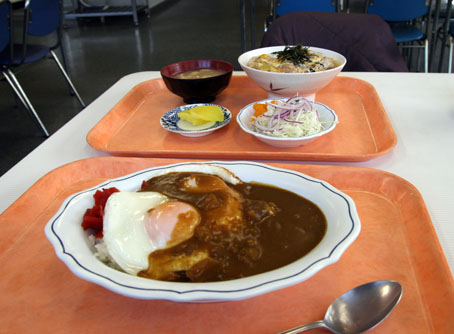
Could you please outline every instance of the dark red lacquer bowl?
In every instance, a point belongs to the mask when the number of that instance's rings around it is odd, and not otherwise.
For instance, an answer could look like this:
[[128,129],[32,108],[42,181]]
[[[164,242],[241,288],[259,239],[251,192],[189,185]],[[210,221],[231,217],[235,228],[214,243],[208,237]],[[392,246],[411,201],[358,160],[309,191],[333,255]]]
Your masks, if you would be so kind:
[[[182,97],[185,103],[206,103],[214,101],[217,95],[227,87],[231,78],[233,69],[233,65],[228,62],[220,60],[202,59],[200,60],[189,60],[175,63],[168,65],[161,70],[161,75],[168,89],[175,94]],[[174,78],[173,76],[180,73],[204,68],[220,70],[224,71],[226,73],[212,77],[197,79],[182,79]]]

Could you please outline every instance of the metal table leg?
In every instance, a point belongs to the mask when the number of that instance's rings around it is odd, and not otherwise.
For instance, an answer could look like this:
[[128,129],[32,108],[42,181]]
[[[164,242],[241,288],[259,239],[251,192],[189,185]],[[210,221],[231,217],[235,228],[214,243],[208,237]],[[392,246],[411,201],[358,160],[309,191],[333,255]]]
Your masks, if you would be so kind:
[[447,42],[449,31],[450,20],[451,18],[452,4],[453,0],[449,0],[447,4],[447,9],[446,14],[445,21],[443,25],[443,32],[441,48],[440,55],[440,60],[438,66],[438,72],[441,72],[443,63],[444,53]]
[[[246,21],[246,0],[240,0],[240,8],[241,26],[240,24],[241,32],[241,48],[243,53],[246,52],[247,47],[246,44],[246,39],[247,41],[246,34],[247,36],[246,29],[247,26]],[[255,49],[255,4],[254,0],[249,0],[249,5],[250,23],[249,21],[250,29],[251,49]]]
[[429,69],[432,69],[433,59],[433,55],[436,49],[437,42],[438,38],[437,33],[440,12],[441,0],[435,0],[435,5],[434,20],[432,25],[431,34],[431,38],[429,57]]
[[250,31],[251,45],[251,49],[254,49],[255,47],[255,4],[254,0],[250,0]]
[[246,50],[246,17],[245,10],[246,12],[245,5],[245,0],[240,0],[240,7],[241,25],[240,24],[241,32],[241,46],[242,52],[243,54]]

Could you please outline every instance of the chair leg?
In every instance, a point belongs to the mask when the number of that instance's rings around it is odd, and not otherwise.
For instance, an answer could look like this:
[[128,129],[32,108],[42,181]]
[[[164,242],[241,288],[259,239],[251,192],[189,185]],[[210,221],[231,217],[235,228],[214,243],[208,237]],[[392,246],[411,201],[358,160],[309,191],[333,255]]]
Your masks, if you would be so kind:
[[137,10],[136,1],[134,0],[132,0],[131,3],[132,12],[133,16],[133,21],[135,26],[138,26],[139,24]]
[[[61,55],[61,62],[63,67],[68,74],[68,67],[67,65],[65,51],[62,43],[60,43],[59,47]],[[70,95],[73,96],[75,95],[74,91],[69,86]]]
[[54,60],[55,61],[66,80],[69,85],[71,90],[73,91],[82,107],[85,107],[85,104],[81,98],[75,87],[69,77],[67,73],[58,59],[58,58],[52,49],[50,52]]
[[8,69],[4,75],[7,81],[14,91],[17,96],[21,101],[40,129],[45,137],[49,137],[49,133],[40,119],[33,106],[29,100],[27,96],[20,85],[12,71]]
[[452,71],[453,54],[453,50],[454,38],[450,36],[449,41],[449,50],[448,67],[448,73],[451,73]]
[[18,107],[18,104],[17,99],[19,99],[24,106],[25,106],[28,111],[30,110],[26,102],[21,94],[14,84],[14,83],[7,73],[3,72],[2,73],[3,75],[6,80],[10,86],[13,90],[14,93],[15,107]]
[[[409,42],[409,43],[405,45],[409,46],[407,47],[408,57],[408,64],[409,68],[411,67],[413,60],[413,50],[414,42]],[[418,71],[418,67],[416,67],[416,71]]]
[[429,44],[427,39],[425,39],[424,44],[424,64],[425,73],[428,73],[429,71]]
[[65,51],[62,43],[60,43],[60,46],[59,46],[62,59],[62,65],[65,70],[68,71],[68,67],[67,65]]

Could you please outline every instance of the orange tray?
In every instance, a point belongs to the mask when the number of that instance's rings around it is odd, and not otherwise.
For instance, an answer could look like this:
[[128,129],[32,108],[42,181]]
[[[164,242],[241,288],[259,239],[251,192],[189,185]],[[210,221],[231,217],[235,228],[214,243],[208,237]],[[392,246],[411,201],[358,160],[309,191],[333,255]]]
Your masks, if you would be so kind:
[[317,94],[316,100],[330,107],[338,114],[339,122],[334,131],[305,146],[294,148],[276,148],[265,144],[254,137],[242,131],[236,122],[236,116],[241,108],[253,102],[268,98],[266,93],[246,76],[233,76],[229,87],[218,96],[214,103],[224,106],[232,112],[233,119],[227,126],[207,136],[196,138],[190,138],[166,131],[160,125],[160,117],[166,112],[183,104],[183,99],[169,92],[161,78],[140,83],[125,95],[120,101],[87,135],[87,141],[93,148],[115,155],[184,158],[288,160],[349,161],[364,161],[386,153],[394,148],[397,141],[396,136],[378,95],[374,87],[365,81],[346,77],[336,77],[334,81]]
[[15,333],[31,332],[64,333],[82,333],[86,332],[117,333],[127,331],[131,333],[273,333],[307,322],[322,319],[329,304],[338,296],[353,287],[371,281],[387,279],[400,281],[405,291],[402,300],[390,316],[371,333],[426,333],[449,334],[454,333],[454,286],[453,279],[441,249],[423,200],[415,187],[399,177],[385,172],[367,168],[286,164],[271,164],[280,167],[296,170],[327,181],[354,198],[362,224],[362,230],[358,238],[347,250],[338,262],[323,269],[307,281],[284,289],[241,301],[199,304],[152,300],[139,300],[126,297],[76,277],[56,256],[53,248],[44,235],[44,227],[67,196],[110,179],[149,167],[172,163],[177,160],[136,158],[104,157],[78,161],[61,167],[44,176],[1,215],[0,262],[0,332]]

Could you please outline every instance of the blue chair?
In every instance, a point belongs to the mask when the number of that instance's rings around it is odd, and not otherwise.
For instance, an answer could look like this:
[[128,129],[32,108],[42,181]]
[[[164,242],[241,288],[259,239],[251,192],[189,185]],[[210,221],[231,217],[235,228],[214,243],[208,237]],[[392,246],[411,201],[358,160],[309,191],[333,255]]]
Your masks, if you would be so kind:
[[[62,2],[59,0],[25,0],[24,15],[23,39],[21,44],[13,43],[11,32],[13,28],[11,21],[10,8],[8,18],[5,22],[9,22],[8,26],[6,31],[2,19],[2,31],[1,33],[3,42],[10,45],[0,53],[0,63],[3,75],[21,101],[34,119],[44,135],[49,137],[49,133],[41,121],[33,106],[18,81],[14,73],[15,70],[25,64],[35,63],[51,55],[69,85],[71,93],[75,95],[82,107],[86,107],[65,69],[66,63],[63,49],[61,49],[64,67],[53,50],[61,46],[62,10]],[[56,42],[53,46],[32,43],[28,43],[29,35],[34,36],[46,36],[55,33],[57,37]]]
[[271,8],[270,15],[267,19],[265,23],[265,30],[266,32],[276,19],[282,16],[290,13],[302,11],[319,12],[336,12],[340,11],[340,3],[348,2],[347,0],[341,1],[343,0],[271,0]]
[[9,45],[11,37],[11,32],[9,28],[9,24],[10,20],[11,10],[9,2],[5,1],[0,3],[0,52],[6,49]]
[[368,0],[366,6],[368,14],[375,14],[383,18],[390,26],[396,43],[402,48],[424,48],[424,70],[428,73],[429,61],[429,45],[427,36],[428,28],[428,19],[431,5],[431,1],[423,0]]
[[281,16],[292,12],[299,11],[309,11],[332,12],[336,12],[338,9],[338,1],[326,0],[274,0],[275,11],[277,16]]
[[10,65],[14,63],[13,42],[12,44],[13,27],[11,23],[12,19],[10,2],[6,1],[0,3],[0,66],[1,72],[6,81],[8,82],[18,98],[19,98],[24,105],[31,116],[40,128],[45,136],[48,136],[47,131],[33,108],[30,108],[30,104],[20,85],[16,84],[17,80],[11,70]]

